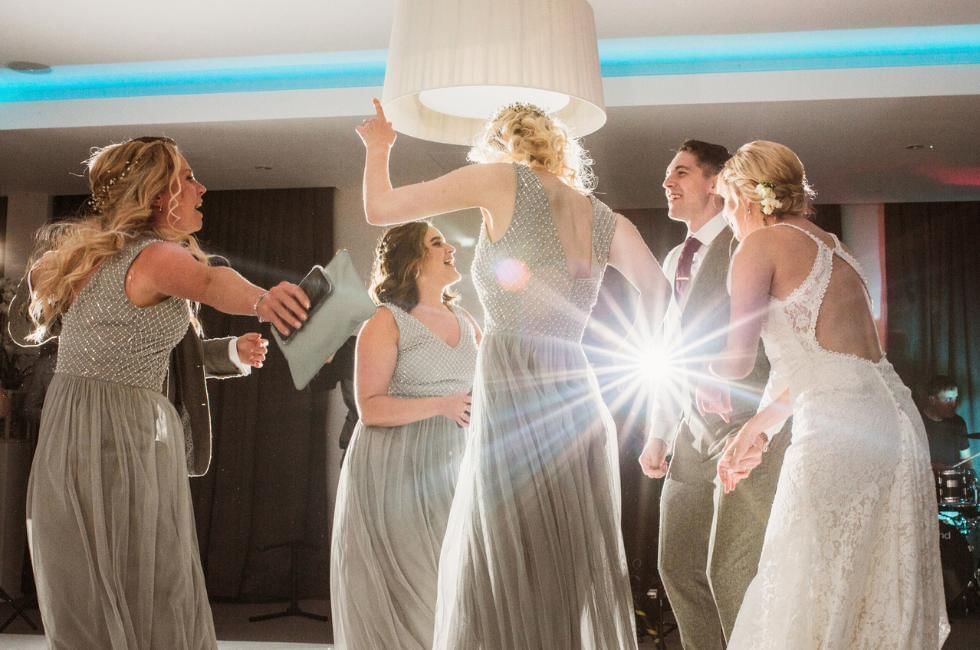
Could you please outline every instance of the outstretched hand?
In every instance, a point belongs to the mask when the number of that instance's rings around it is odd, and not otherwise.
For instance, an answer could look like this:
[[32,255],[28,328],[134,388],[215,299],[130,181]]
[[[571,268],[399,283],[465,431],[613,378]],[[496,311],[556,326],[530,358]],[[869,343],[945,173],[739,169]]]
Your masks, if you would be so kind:
[[652,437],[649,437],[640,455],[639,460],[643,473],[649,478],[658,479],[664,477],[668,470],[667,454],[668,450],[668,445],[664,440]]
[[717,466],[717,473],[725,494],[731,493],[740,481],[748,477],[754,469],[760,465],[767,442],[764,432],[758,429],[750,419],[735,436],[728,440]]
[[287,336],[292,329],[299,329],[307,318],[307,311],[311,305],[309,299],[303,290],[297,285],[284,280],[268,291],[266,295],[260,299],[255,308],[256,314],[261,322],[270,322],[283,336]]
[[268,346],[268,340],[263,338],[260,333],[252,332],[237,337],[236,347],[239,359],[243,364],[256,368],[262,367],[267,354]]
[[391,147],[397,138],[397,134],[386,117],[380,101],[375,97],[373,100],[375,115],[364,120],[355,130],[360,137],[365,147],[370,148],[378,146]]

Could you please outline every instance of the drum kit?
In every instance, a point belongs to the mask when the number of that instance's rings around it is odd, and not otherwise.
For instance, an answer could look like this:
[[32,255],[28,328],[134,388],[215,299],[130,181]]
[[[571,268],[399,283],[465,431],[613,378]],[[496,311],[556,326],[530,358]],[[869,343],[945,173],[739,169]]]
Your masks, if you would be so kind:
[[947,608],[958,607],[967,611],[980,607],[980,571],[977,564],[980,559],[980,489],[975,471],[967,465],[977,454],[947,469],[940,470],[935,473],[939,515],[940,548]]

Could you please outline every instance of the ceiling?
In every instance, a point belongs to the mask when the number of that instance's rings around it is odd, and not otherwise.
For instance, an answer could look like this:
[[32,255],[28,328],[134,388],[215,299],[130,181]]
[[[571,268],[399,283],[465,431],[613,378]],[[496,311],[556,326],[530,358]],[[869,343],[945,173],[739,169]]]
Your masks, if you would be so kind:
[[[771,75],[729,74],[667,80],[685,92],[664,91],[652,102],[619,82],[607,80],[608,123],[584,142],[596,159],[600,193],[611,205],[622,208],[663,206],[659,181],[676,145],[689,136],[735,146],[758,137],[786,143],[800,154],[822,202],[843,203],[980,200],[980,65],[934,67],[919,72],[924,87],[939,74],[955,81],[921,95],[915,90],[882,93],[875,87],[889,72],[782,73]],[[0,0],[0,63],[27,61],[64,65],[374,49],[386,48],[394,0],[290,0],[274,11],[265,5],[219,0],[203,3],[181,0],[155,6],[118,0],[84,3],[43,0],[28,3]],[[212,189],[327,186],[354,187],[359,183],[363,153],[352,127],[361,120],[355,109],[330,116],[281,117],[281,112],[241,119],[241,113],[221,108],[228,97],[197,96],[211,107],[202,121],[160,117],[144,122],[87,126],[5,127],[0,118],[0,192],[80,193],[86,190],[80,166],[90,147],[141,134],[166,134],[178,140],[199,177]],[[974,0],[950,0],[940,5],[907,0],[862,2],[835,0],[813,3],[748,0],[734,4],[705,0],[593,0],[599,38],[745,33],[980,23],[980,5]],[[397,183],[425,179],[464,163],[465,149],[401,138],[392,158],[393,179]],[[367,99],[381,89],[364,88],[352,97],[370,111]],[[793,82],[808,89],[779,95],[776,86]],[[688,87],[708,88],[706,97],[693,101]],[[915,143],[927,146],[915,151],[904,148]],[[139,97],[130,104],[155,100]]]

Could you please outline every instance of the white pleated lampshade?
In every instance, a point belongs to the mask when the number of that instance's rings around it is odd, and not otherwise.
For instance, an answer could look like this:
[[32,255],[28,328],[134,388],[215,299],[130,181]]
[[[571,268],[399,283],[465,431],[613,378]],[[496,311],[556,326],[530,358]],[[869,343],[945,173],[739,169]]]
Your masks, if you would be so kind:
[[395,129],[410,136],[443,143],[471,145],[489,117],[502,106],[516,101],[531,102],[562,119],[573,136],[581,137],[599,129],[606,121],[593,13],[587,0],[397,0],[389,49],[382,100],[387,115]]

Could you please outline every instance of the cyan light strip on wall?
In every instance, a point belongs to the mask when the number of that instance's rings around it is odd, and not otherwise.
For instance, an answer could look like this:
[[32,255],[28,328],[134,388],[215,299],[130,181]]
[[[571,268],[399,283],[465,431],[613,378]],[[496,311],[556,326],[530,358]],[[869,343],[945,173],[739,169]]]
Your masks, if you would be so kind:
[[[980,25],[941,26],[697,36],[677,36],[603,40],[598,44],[603,77],[646,76],[712,73],[980,64]],[[0,68],[0,103],[125,97],[361,87],[379,86],[383,84],[386,53],[383,49],[310,54],[89,65],[55,66],[47,73],[20,73]]]
[[944,26],[889,28],[700,36],[679,36],[602,40],[599,45],[602,76],[607,77],[857,68],[901,67],[980,63],[980,25],[952,25]]
[[46,73],[20,73],[0,68],[0,103],[101,98],[316,89],[379,86],[383,84],[386,55],[385,50],[371,50],[292,55],[201,59],[111,64],[54,66]]

